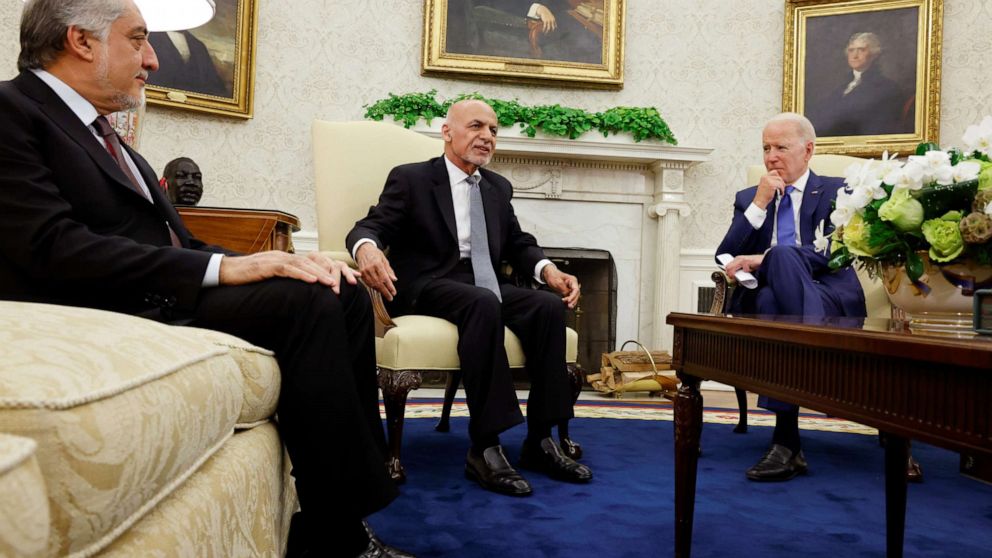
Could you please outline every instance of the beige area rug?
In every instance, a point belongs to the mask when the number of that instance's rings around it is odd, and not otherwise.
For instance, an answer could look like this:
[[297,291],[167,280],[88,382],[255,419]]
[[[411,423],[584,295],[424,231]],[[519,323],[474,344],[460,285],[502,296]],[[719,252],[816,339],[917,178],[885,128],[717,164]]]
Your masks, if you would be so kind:
[[[577,418],[597,418],[673,421],[673,410],[671,401],[661,400],[657,402],[605,399],[601,401],[593,400],[581,400],[575,404],[575,414]],[[868,435],[878,435],[876,429],[841,419],[815,414],[800,414],[800,429]],[[438,399],[410,398],[406,406],[406,418],[439,418],[441,413],[442,400]],[[737,409],[711,408],[704,408],[703,417],[705,423],[734,424],[738,422],[739,413]],[[748,415],[748,426],[774,426],[775,415],[760,409],[750,409]],[[464,400],[456,400],[452,408],[452,417],[469,417]],[[380,404],[380,410],[384,417],[384,410]],[[522,403],[525,413],[527,406]]]

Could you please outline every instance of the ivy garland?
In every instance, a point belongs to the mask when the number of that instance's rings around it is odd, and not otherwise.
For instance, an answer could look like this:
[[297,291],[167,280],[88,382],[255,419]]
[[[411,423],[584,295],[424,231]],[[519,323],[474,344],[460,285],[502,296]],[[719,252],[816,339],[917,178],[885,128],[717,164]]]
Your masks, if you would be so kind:
[[478,99],[486,102],[495,110],[500,126],[507,127],[518,123],[527,136],[534,137],[539,130],[546,134],[574,139],[591,130],[597,130],[605,136],[626,132],[631,134],[636,143],[646,139],[656,139],[677,146],[677,140],[655,107],[614,107],[602,112],[591,113],[582,109],[552,105],[525,106],[516,100],[509,101],[485,97],[477,93],[461,94],[450,100],[440,101],[436,98],[437,91],[433,89],[425,93],[411,93],[400,95],[389,93],[388,97],[365,106],[365,118],[380,121],[389,115],[409,129],[422,119],[429,124],[435,118],[444,116],[451,104],[464,99]]

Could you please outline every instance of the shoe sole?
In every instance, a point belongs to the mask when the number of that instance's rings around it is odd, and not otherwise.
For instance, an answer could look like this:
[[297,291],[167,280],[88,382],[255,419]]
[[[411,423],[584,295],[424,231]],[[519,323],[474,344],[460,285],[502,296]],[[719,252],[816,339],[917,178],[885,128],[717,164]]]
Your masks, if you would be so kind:
[[536,466],[522,459],[518,461],[518,465],[520,468],[544,474],[555,480],[577,484],[585,484],[590,482],[593,477],[591,476],[585,479],[577,479],[573,477],[569,477],[551,472],[538,465]]
[[749,480],[756,482],[782,482],[790,480],[800,475],[805,475],[808,473],[808,469],[798,469],[791,474],[791,475],[783,477],[767,477],[753,476],[747,472],[746,475]]
[[475,481],[479,486],[488,491],[509,496],[522,497],[530,496],[534,491],[520,492],[504,490],[496,486],[490,486],[482,480],[481,476],[477,474],[475,470],[466,465],[465,470],[465,477],[470,480]]

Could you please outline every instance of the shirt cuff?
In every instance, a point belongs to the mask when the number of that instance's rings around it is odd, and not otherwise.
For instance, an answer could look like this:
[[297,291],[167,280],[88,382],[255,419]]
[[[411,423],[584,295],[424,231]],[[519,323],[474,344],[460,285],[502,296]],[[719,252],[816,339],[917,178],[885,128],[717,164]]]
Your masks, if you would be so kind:
[[544,267],[553,263],[547,258],[541,260],[535,265],[534,272],[534,277],[537,282],[541,284],[546,284],[542,279],[542,274]]
[[214,287],[220,284],[219,276],[221,263],[224,256],[223,254],[212,254],[205,272],[202,283],[202,287]]
[[763,225],[765,221],[768,210],[760,208],[753,203],[748,206],[744,213],[745,216],[754,229],[760,229]]
[[537,14],[537,9],[543,5],[539,3],[533,3],[530,7],[529,12],[528,10],[527,18],[534,19],[541,19]]
[[356,242],[352,249],[352,258],[357,264],[357,254],[358,250],[363,244],[370,243],[375,244],[375,241],[369,238],[362,238]]

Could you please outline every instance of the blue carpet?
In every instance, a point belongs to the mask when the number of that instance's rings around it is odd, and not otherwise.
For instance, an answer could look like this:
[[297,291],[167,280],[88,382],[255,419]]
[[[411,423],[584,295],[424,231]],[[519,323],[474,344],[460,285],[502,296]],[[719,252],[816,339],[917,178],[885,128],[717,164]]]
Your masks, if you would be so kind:
[[[529,498],[514,498],[488,493],[462,476],[467,444],[467,418],[452,419],[452,433],[433,432],[434,419],[407,419],[403,457],[409,478],[396,502],[368,519],[384,540],[424,558],[434,556],[482,558],[621,557],[671,556],[673,552],[673,425],[665,421],[577,419],[572,422],[572,435],[583,444],[596,478],[589,485],[569,485],[525,471],[536,492]],[[883,452],[874,436],[803,431],[804,450],[810,465],[810,474],[787,483],[758,484],[747,481],[742,473],[760,456],[770,439],[769,428],[752,427],[747,435],[732,434],[730,425],[708,424],[704,427],[697,489],[693,557],[884,557],[885,551]],[[958,475],[958,454],[914,442],[914,453],[924,467],[925,483],[909,486],[904,555],[908,557],[992,557],[992,487]],[[513,463],[517,458],[525,427],[513,428],[501,438]]]

